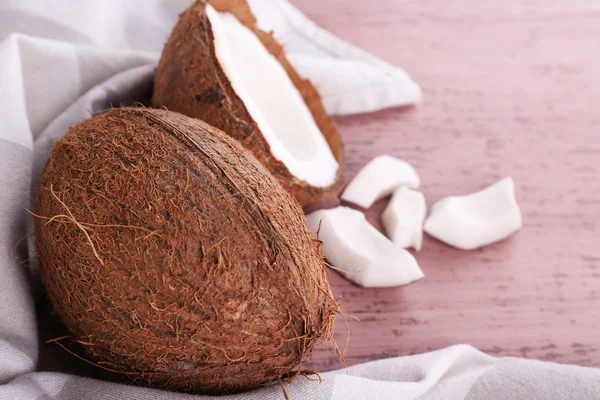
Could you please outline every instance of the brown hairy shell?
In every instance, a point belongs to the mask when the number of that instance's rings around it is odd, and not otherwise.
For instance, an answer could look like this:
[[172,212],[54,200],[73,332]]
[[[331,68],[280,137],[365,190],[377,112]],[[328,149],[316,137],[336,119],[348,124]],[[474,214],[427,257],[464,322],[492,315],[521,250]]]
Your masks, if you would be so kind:
[[43,281],[59,316],[91,360],[144,384],[183,391],[210,393],[236,392],[298,375],[302,362],[318,340],[328,339],[338,305],[331,294],[322,253],[306,224],[299,204],[246,149],[218,130],[198,120],[164,110],[125,108],[109,110],[75,126],[53,148],[39,182],[37,197],[36,241]]
[[296,198],[304,206],[338,195],[342,184],[343,168],[342,144],[338,129],[333,121],[326,113],[321,102],[320,96],[312,84],[299,76],[287,59],[282,46],[270,34],[256,28],[256,20],[245,0],[214,0],[209,2],[217,11],[230,12],[242,23],[255,33],[267,49],[279,62],[284,68],[304,99],[340,166],[334,184],[327,187],[316,187],[300,180],[291,174],[285,165],[271,154],[270,147],[257,125],[249,114],[242,100],[238,97],[221,67],[215,55],[212,30],[209,20],[205,13],[206,1],[198,1],[182,13],[165,46],[154,76],[153,106],[159,108],[163,107],[193,117],[199,118],[220,129],[239,141],[255,155],[259,161],[265,165]]

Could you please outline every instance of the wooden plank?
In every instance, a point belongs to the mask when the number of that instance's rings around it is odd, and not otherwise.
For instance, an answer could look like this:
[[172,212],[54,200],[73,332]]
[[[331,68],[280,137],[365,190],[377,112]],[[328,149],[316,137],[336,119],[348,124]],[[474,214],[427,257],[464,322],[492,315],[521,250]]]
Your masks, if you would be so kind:
[[[357,288],[332,271],[333,292],[347,303],[343,310],[362,319],[360,323],[350,322],[352,337],[346,357],[349,365],[392,356],[424,352],[457,343],[467,343],[496,356],[510,355],[600,367],[600,22],[600,2],[589,0],[550,2],[539,0],[515,0],[508,2],[468,0],[441,2],[405,0],[293,0],[294,4],[322,27],[394,64],[404,67],[424,88],[424,102],[418,108],[389,110],[365,115],[337,118],[345,141],[349,173],[353,173],[371,158],[382,153],[398,156],[412,163],[420,174],[429,204],[447,195],[469,193],[509,175],[515,179],[525,227],[511,239],[473,252],[458,251],[427,237],[418,258],[427,279],[404,288],[374,290]],[[341,367],[330,350],[316,349],[310,365],[323,371]],[[380,201],[367,214],[376,225],[386,201]],[[339,342],[345,341],[345,327],[340,319],[335,335]]]

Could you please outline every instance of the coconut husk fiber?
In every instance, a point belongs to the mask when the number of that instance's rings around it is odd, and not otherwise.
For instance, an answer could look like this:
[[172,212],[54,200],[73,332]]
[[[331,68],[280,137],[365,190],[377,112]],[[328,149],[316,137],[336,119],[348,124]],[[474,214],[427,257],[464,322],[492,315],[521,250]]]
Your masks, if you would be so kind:
[[335,181],[332,185],[325,187],[312,186],[291,174],[285,165],[271,154],[269,145],[245,107],[243,101],[238,97],[221,67],[215,55],[214,38],[209,20],[205,13],[206,1],[198,1],[182,13],[165,46],[155,73],[154,81],[153,106],[158,108],[162,107],[201,119],[222,130],[240,142],[253,153],[262,164],[266,166],[295,197],[304,206],[337,196],[341,188],[343,173],[343,163],[342,144],[339,132],[334,122],[325,112],[318,92],[310,82],[300,77],[286,57],[283,47],[274,39],[272,34],[262,31],[256,27],[256,20],[245,0],[215,0],[209,2],[217,11],[230,12],[259,38],[268,51],[275,57],[284,68],[303,98],[330,147],[340,167]]
[[299,375],[302,362],[318,341],[328,341],[338,306],[332,296],[319,243],[307,227],[299,204],[245,148],[222,132],[198,120],[164,110],[125,108],[108,110],[71,128],[66,136],[55,144],[39,181],[36,211],[36,243],[42,278],[56,311],[90,361],[136,383],[186,392],[219,394],[240,391]]

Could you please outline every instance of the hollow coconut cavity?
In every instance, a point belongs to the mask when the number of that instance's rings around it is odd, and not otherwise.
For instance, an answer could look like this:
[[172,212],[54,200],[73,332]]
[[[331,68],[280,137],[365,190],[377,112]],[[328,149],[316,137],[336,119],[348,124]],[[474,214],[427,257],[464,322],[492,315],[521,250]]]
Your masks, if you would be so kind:
[[313,239],[298,203],[246,149],[226,135],[203,122],[164,110],[124,108],[104,112],[74,127],[53,148],[39,182],[36,211],[36,243],[43,281],[58,314],[91,361],[142,384],[182,391],[217,394],[240,391],[301,374],[303,360],[319,340],[329,340],[338,305],[332,297],[318,240]]
[[154,106],[162,107],[201,119],[223,130],[243,144],[290,190],[302,205],[309,205],[336,195],[340,189],[342,172],[342,153],[340,137],[334,122],[326,115],[316,89],[296,73],[286,58],[282,47],[268,34],[256,28],[256,22],[245,0],[219,0],[208,3],[199,0],[182,14],[165,47],[155,74],[153,101]]

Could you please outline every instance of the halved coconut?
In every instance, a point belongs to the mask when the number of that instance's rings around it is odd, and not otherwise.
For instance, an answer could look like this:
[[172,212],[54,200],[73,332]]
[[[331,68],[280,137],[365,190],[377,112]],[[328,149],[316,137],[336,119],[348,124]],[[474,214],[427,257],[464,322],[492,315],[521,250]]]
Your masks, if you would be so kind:
[[339,133],[332,119],[326,115],[317,91],[309,82],[301,78],[286,59],[282,46],[276,42],[271,34],[258,30],[254,16],[244,0],[216,0],[209,3],[200,0],[182,13],[163,51],[154,79],[153,106],[162,107],[201,119],[221,129],[250,149],[255,155],[304,206],[337,195],[341,185],[342,169],[342,147]]

